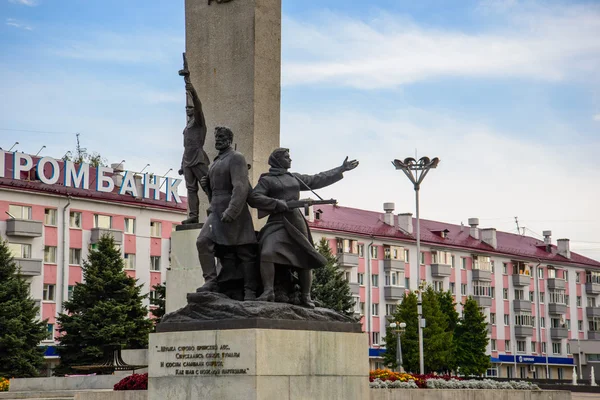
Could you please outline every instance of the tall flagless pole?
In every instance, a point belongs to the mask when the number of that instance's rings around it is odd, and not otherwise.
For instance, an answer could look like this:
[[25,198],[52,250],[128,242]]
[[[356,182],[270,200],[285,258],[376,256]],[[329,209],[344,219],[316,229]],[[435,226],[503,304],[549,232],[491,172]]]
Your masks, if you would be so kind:
[[425,321],[422,317],[422,292],[423,288],[421,282],[422,280],[420,267],[421,263],[420,238],[420,222],[419,193],[420,185],[431,168],[436,168],[440,161],[439,158],[430,159],[427,157],[423,157],[418,160],[409,157],[402,161],[397,159],[392,162],[396,169],[401,169],[413,184],[415,192],[416,210],[416,220],[417,224],[416,229],[417,265],[418,302],[418,325],[419,347],[419,355],[420,373],[425,374],[424,362],[423,339],[423,329],[425,325]]

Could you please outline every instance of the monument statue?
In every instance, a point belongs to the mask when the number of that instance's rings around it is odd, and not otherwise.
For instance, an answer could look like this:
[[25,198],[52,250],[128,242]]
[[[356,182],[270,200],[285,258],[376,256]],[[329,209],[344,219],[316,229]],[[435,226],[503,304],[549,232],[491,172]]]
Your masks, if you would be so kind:
[[300,210],[291,206],[298,207],[304,204],[299,199],[300,191],[318,189],[332,184],[342,179],[343,173],[358,167],[358,161],[345,159],[341,166],[315,175],[306,175],[288,172],[292,162],[288,148],[278,148],[271,153],[268,162],[270,168],[269,172],[261,176],[249,199],[249,204],[258,210],[261,215],[269,214],[269,220],[259,234],[260,262],[260,273],[264,289],[258,301],[274,301],[275,265],[297,269],[301,293],[300,300],[301,305],[311,308],[316,307],[310,296],[312,281],[312,269],[323,266],[326,262],[325,258],[315,249],[308,224]]
[[[200,179],[200,185],[207,195],[210,202],[209,215],[201,230],[196,243],[200,263],[205,281],[204,285],[196,290],[200,292],[221,292],[220,283],[237,279],[236,270],[240,270],[243,277],[244,300],[255,300],[258,280],[256,264],[256,237],[251,216],[247,204],[247,199],[251,189],[248,174],[248,166],[243,155],[232,148],[233,132],[227,127],[215,127],[215,148],[220,152],[208,169],[208,174]],[[220,258],[222,267],[218,278],[215,257]]]
[[208,172],[209,159],[203,148],[205,143],[207,128],[201,102],[191,82],[186,57],[184,52],[184,68],[178,72],[184,78],[186,93],[186,104],[187,124],[183,132],[184,140],[184,152],[182,157],[181,166],[178,173],[184,176],[188,195],[188,218],[181,222],[184,224],[199,223],[199,182]]

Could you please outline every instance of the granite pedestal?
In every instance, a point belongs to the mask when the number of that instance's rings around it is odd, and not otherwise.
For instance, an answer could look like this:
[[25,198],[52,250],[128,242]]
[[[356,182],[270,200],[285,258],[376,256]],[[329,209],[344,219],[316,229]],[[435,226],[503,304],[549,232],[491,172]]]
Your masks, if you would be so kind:
[[213,330],[210,321],[201,322],[203,330],[171,331],[175,329],[193,329],[201,326],[183,323],[159,327],[159,332],[150,335],[149,352],[149,400],[219,399],[236,400],[268,400],[365,399],[369,397],[368,380],[368,336],[360,332],[360,325],[339,322],[308,324],[303,321],[251,320],[215,321]]

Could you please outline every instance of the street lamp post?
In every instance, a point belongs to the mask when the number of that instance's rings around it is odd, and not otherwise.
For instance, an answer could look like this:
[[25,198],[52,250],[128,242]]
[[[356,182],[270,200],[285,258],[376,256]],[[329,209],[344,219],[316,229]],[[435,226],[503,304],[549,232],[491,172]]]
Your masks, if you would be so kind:
[[[403,361],[401,343],[401,333],[403,333],[406,327],[406,323],[402,322],[398,324],[391,322],[390,327],[395,332],[397,337],[396,356],[397,367],[399,372],[403,372]],[[398,327],[400,329],[395,329]]]
[[419,288],[418,293],[418,324],[419,346],[420,373],[425,374],[423,350],[423,329],[425,321],[422,318],[422,292],[420,270],[420,259],[421,255],[420,248],[420,228],[419,205],[419,192],[420,186],[430,169],[436,168],[440,161],[438,157],[431,159],[424,157],[417,160],[410,157],[403,160],[395,159],[392,163],[397,170],[402,170],[412,183],[415,191],[416,207],[416,218],[417,222],[416,233],[417,259],[417,280]]

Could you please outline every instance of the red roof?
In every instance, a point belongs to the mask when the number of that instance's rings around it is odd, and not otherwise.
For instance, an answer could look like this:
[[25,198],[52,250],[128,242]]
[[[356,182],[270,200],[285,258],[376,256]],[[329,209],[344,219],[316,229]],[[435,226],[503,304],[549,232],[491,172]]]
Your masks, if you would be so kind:
[[[497,245],[496,249],[481,240],[476,239],[470,236],[470,227],[435,221],[420,219],[421,242],[433,246],[465,249],[480,253],[501,254],[511,257],[540,260],[546,263],[575,264],[600,268],[600,262],[572,252],[570,259],[558,254],[556,246],[552,245],[550,251],[546,251],[544,242],[532,237],[496,231]],[[369,236],[373,236],[381,239],[387,238],[405,241],[415,241],[416,227],[416,219],[413,217],[413,236],[383,222],[383,213],[359,209],[329,205],[319,205],[318,209],[322,211],[319,219],[308,223],[314,229],[332,231],[343,233]],[[446,237],[442,237],[438,232],[448,230]]]

